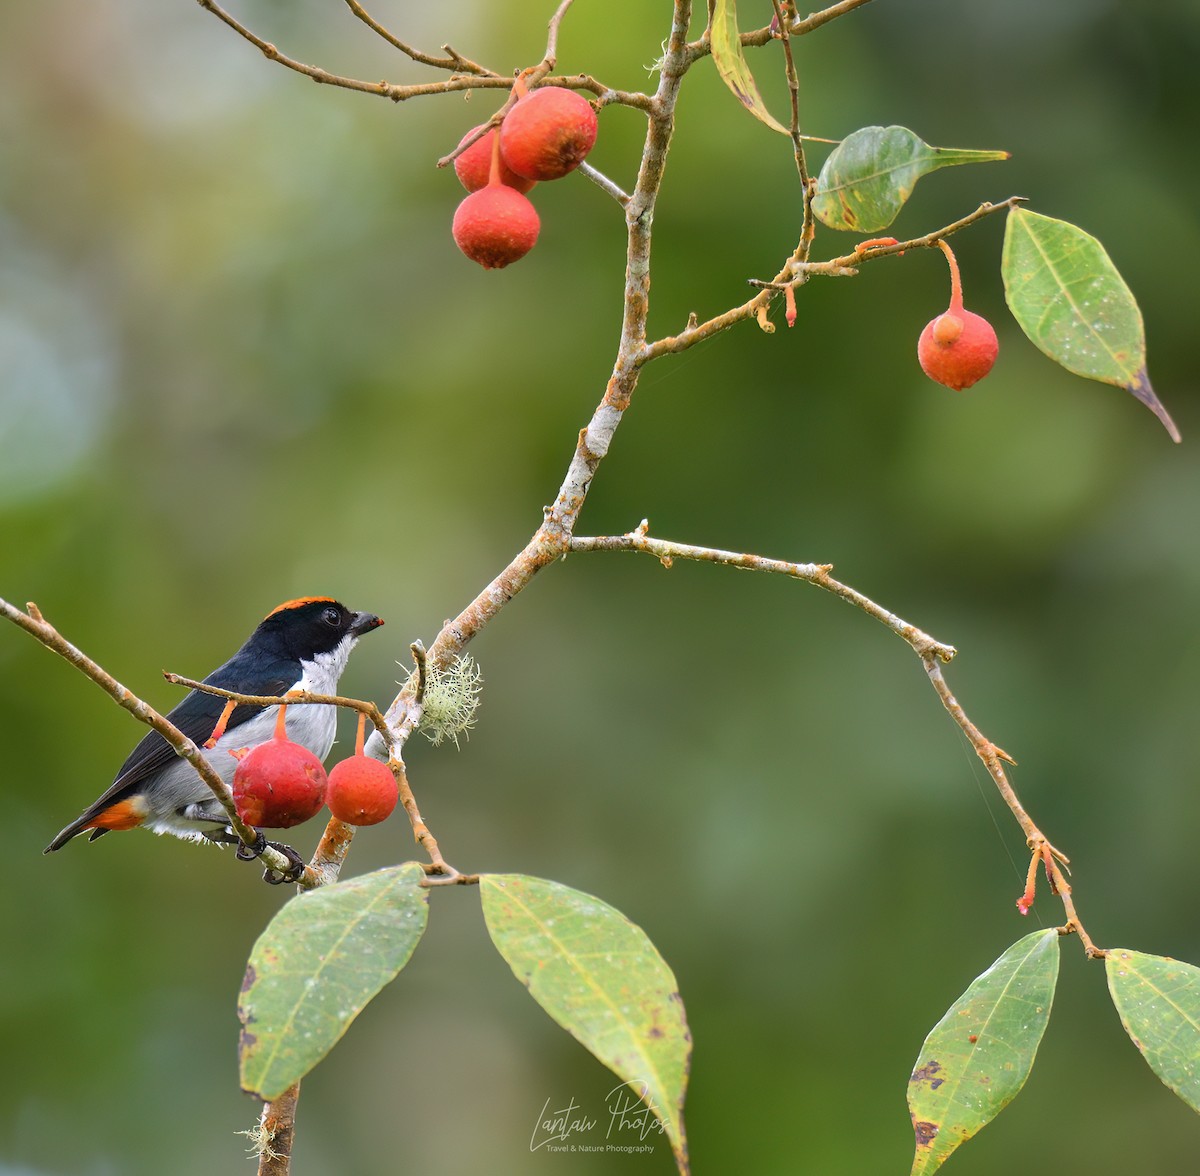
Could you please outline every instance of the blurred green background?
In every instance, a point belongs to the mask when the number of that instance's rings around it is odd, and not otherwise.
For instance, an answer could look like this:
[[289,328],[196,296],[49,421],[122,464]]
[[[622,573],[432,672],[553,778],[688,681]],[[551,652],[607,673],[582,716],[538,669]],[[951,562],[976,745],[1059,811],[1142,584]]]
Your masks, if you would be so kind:
[[[448,230],[460,187],[433,163],[497,105],[488,91],[400,104],[320,86],[276,67],[187,0],[46,0],[0,10],[0,593],[37,602],[62,631],[159,707],[178,700],[159,669],[202,675],[221,662],[272,605],[295,594],[333,594],[388,619],[351,662],[344,689],[387,701],[411,639],[430,639],[505,563],[536,527],[609,374],[619,328],[623,227],[617,206],[581,177],[536,189],[542,241],[519,266],[486,274],[459,255]],[[922,182],[895,230],[913,236],[1015,192],[1100,236],[1139,299],[1148,325],[1151,379],[1186,436],[1179,448],[1131,396],[1060,372],[1024,339],[1002,305],[999,217],[955,239],[969,306],[997,323],[1001,356],[989,380],[961,396],[926,381],[914,361],[916,336],[948,298],[945,261],[926,251],[801,290],[799,325],[769,336],[747,325],[648,371],[589,499],[579,533],[624,532],[647,515],[657,535],[836,566],[841,577],[962,651],[949,679],[975,721],[1021,762],[1013,780],[1039,823],[1072,858],[1079,910],[1097,941],[1200,961],[1196,748],[1200,462],[1196,348],[1199,8],[1192,0],[975,3],[880,0],[798,46],[805,129],[835,138],[868,123],[904,123],[935,144],[1012,150],[1012,162],[943,172]],[[698,1172],[905,1173],[912,1149],[903,1088],[925,1033],[968,982],[1016,938],[1060,913],[1044,892],[1027,922],[1014,912],[1025,865],[1022,839],[907,648],[862,614],[795,582],[598,554],[552,567],[471,646],[487,681],[477,729],[458,752],[412,743],[409,770],[425,816],[460,869],[530,872],[600,895],[645,927],[677,973],[696,1042],[687,1117]],[[104,788],[140,729],[81,677],[13,628],[0,629],[4,897],[0,902],[0,1174],[130,1174],[252,1171],[240,1155],[258,1106],[236,1089],[234,999],[250,944],[285,896],[226,855],[136,833],[42,857],[47,840]],[[600,1108],[614,1080],[536,1008],[486,942],[474,891],[436,892],[429,933],[411,965],[303,1086],[295,1173],[672,1171],[668,1148],[630,1159],[529,1152],[543,1103]],[[1194,1172],[1200,1121],[1149,1074],[1107,1003],[1102,972],[1068,941],[1056,1010],[1028,1087],[1014,1106],[950,1162],[960,1176],[1017,1170]],[[656,225],[652,334],[732,306],[793,247],[800,212],[789,145],[741,112],[706,61],[688,77]],[[550,3],[421,5],[381,0],[376,15],[428,50],[445,42],[503,71],[538,59]],[[426,79],[336,5],[255,0],[235,11],[291,55],[364,78]],[[671,6],[578,0],[561,33],[560,68],[647,89]],[[628,188],[636,166],[641,116],[608,108],[592,161]],[[403,822],[362,832],[347,870],[358,873],[413,854]],[[775,110],[786,106],[777,45],[750,59]],[[766,23],[770,5],[743,0],[743,24]],[[822,232],[816,255],[844,251],[849,239]]]

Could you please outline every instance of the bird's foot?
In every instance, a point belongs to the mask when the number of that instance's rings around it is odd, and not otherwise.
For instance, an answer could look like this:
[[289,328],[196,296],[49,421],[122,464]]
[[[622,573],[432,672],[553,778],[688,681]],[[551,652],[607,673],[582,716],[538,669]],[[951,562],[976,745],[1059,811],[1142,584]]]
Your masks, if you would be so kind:
[[236,856],[238,860],[247,862],[257,860],[267,847],[269,843],[261,830],[256,830],[256,839],[253,845],[248,846],[239,840],[236,849]]
[[303,877],[307,864],[304,858],[293,848],[285,844],[277,842],[266,842],[266,845],[280,853],[288,859],[289,865],[287,869],[281,872],[269,867],[264,870],[263,880],[269,884],[276,885],[287,883],[296,883]]
[[278,870],[268,866],[264,871],[263,880],[273,885],[298,882],[307,867],[304,858],[293,848],[285,844],[268,840],[262,830],[256,830],[257,836],[253,845],[247,846],[239,841],[236,850],[237,859],[244,861],[258,860],[269,847],[287,858],[289,864],[284,870]]

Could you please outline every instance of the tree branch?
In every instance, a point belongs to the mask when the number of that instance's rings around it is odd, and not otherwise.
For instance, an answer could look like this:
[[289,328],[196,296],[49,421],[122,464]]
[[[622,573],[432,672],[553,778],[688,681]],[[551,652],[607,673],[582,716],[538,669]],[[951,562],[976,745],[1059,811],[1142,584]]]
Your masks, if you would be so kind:
[[[635,531],[619,536],[573,537],[568,545],[571,552],[630,551],[652,555],[669,569],[674,559],[685,559],[762,572],[780,574],[805,581],[830,592],[879,621],[904,640],[919,657],[939,699],[971,743],[1020,826],[1033,855],[1033,865],[1043,863],[1053,891],[1060,898],[1068,919],[1064,932],[1078,934],[1087,956],[1098,959],[1108,953],[1095,945],[1079,919],[1064,869],[1070,860],[1050,843],[1017,797],[1004,771],[1003,762],[1015,762],[972,723],[946,682],[941,666],[956,657],[955,647],[946,645],[830,575],[831,565],[793,563],[751,554],[697,546],[650,537],[645,519]],[[1033,900],[1032,880],[1018,905],[1025,914]]]
[[[927,674],[944,707],[968,739],[1021,828],[1032,854],[1032,867],[1043,864],[1053,892],[1058,896],[1068,917],[1066,932],[1077,933],[1089,958],[1102,958],[1108,953],[1095,945],[1079,918],[1073,900],[1072,892],[1063,868],[1069,864],[1069,859],[1050,843],[1021,803],[1007,778],[1003,763],[1016,763],[1010,756],[984,735],[968,717],[946,682],[940,666],[927,655],[922,660]],[[1018,905],[1024,915],[1034,899],[1033,884],[1034,872],[1031,867],[1030,881]]]
[[259,1157],[258,1176],[289,1176],[291,1158],[294,1142],[294,1121],[301,1083],[298,1081],[273,1100],[264,1104],[258,1128],[253,1134]]
[[907,643],[919,657],[948,663],[956,654],[954,647],[944,644],[847,585],[831,577],[832,565],[790,562],[751,554],[697,546],[657,538],[649,535],[647,521],[643,520],[636,530],[619,536],[589,536],[572,538],[568,549],[573,553],[608,551],[640,552],[654,556],[668,569],[676,559],[706,562],[747,570],[784,575],[812,584],[846,601],[880,622]]

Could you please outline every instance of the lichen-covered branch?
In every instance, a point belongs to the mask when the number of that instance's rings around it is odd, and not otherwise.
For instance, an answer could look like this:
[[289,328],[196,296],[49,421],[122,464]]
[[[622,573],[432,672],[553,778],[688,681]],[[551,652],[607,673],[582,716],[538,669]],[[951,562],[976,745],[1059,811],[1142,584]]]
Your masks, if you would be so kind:
[[258,1128],[253,1134],[259,1157],[258,1176],[290,1176],[290,1161],[294,1144],[294,1123],[301,1082],[296,1082],[275,1099],[264,1104]]

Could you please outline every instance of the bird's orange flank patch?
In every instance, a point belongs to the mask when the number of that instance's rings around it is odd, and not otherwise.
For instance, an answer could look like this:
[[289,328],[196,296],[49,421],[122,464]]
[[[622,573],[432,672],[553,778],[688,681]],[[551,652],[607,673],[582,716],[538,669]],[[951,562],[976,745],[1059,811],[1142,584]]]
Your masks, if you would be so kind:
[[111,830],[126,830],[138,827],[142,824],[147,814],[147,805],[144,797],[136,796],[115,803],[100,813],[84,827]]

